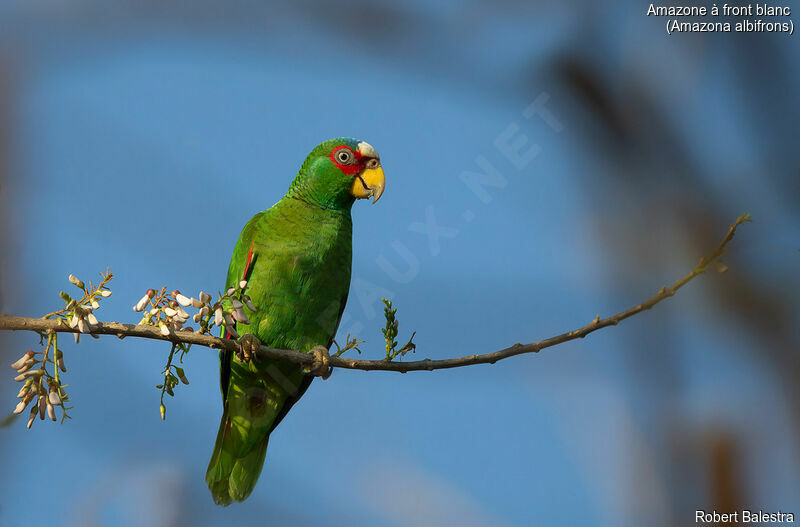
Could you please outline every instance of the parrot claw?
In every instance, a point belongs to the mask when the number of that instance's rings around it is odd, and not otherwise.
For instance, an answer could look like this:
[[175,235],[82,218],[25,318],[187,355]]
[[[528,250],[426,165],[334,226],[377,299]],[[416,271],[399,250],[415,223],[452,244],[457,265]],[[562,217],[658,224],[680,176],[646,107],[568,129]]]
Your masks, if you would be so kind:
[[249,334],[242,335],[238,341],[238,346],[234,356],[241,362],[248,362],[252,360],[261,344],[261,342],[255,335],[248,333]]
[[323,380],[328,378],[331,374],[333,369],[330,365],[330,356],[327,348],[323,346],[319,345],[313,348],[308,352],[314,356],[314,360],[308,372],[316,376],[322,377]]

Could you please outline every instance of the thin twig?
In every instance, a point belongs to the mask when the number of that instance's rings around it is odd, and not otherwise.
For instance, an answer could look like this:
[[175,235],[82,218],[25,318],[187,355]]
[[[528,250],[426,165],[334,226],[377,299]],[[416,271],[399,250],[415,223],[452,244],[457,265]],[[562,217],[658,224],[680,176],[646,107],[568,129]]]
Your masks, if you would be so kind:
[[[516,344],[492,353],[437,360],[428,359],[406,362],[351,359],[334,355],[330,357],[330,366],[339,368],[376,371],[392,371],[404,373],[411,371],[427,371],[460,367],[477,364],[493,363],[516,355],[539,352],[543,349],[583,337],[601,328],[613,326],[626,319],[650,308],[674,294],[689,281],[708,270],[722,255],[726,246],[732,239],[739,225],[749,220],[749,215],[743,214],[731,225],[722,241],[710,254],[702,258],[696,267],[669,287],[663,287],[651,298],[631,308],[604,319],[597,318],[589,324],[578,329],[539,341],[526,344]],[[134,337],[168,341],[175,343],[196,344],[212,348],[236,351],[238,345],[237,341],[186,331],[172,332],[166,336],[161,334],[160,328],[150,325],[135,325],[113,322],[99,324],[90,332],[100,335],[115,335],[121,338]],[[57,332],[79,332],[58,320],[10,316],[0,314],[0,330],[27,330],[41,333],[50,330]],[[285,360],[308,366],[314,361],[315,356],[294,350],[282,350],[261,345],[256,354],[257,359],[267,358]]]

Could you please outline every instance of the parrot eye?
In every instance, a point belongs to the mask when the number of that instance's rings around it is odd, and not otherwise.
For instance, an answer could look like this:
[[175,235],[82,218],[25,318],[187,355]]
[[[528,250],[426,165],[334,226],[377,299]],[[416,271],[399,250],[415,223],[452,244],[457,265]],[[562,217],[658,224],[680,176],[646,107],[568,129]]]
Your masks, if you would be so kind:
[[352,164],[354,160],[353,152],[346,148],[342,148],[336,152],[335,157],[338,163],[344,165],[348,165]]
[[370,158],[366,164],[366,168],[369,169],[373,169],[378,168],[379,164],[379,163],[378,159],[374,158]]

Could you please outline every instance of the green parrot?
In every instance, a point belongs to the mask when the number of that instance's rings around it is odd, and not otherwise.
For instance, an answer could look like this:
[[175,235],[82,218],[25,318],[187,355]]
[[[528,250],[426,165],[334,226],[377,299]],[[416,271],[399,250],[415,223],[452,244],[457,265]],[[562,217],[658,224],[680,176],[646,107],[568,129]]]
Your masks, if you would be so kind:
[[236,323],[242,352],[220,352],[223,412],[216,441],[206,475],[206,480],[215,502],[221,506],[246,499],[253,490],[262,469],[270,434],[307,389],[314,378],[299,365],[285,361],[250,358],[260,342],[271,347],[307,352],[320,345],[330,348],[346,304],[351,276],[352,250],[352,229],[351,208],[356,199],[372,198],[375,203],[384,191],[385,179],[378,154],[370,144],[350,138],[338,138],[321,143],[311,151],[282,199],[270,208],[255,215],[245,226],[235,246],[227,274],[226,289],[246,280],[245,292],[251,299],[256,311],[246,310],[248,324]]

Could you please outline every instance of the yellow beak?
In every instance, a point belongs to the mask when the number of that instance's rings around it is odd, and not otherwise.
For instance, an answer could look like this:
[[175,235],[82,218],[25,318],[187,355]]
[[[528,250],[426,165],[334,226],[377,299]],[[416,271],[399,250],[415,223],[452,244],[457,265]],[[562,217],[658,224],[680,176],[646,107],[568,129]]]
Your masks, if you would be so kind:
[[375,168],[367,169],[362,172],[354,178],[350,193],[357,199],[362,199],[372,197],[374,204],[381,196],[385,187],[385,176],[381,166]]

